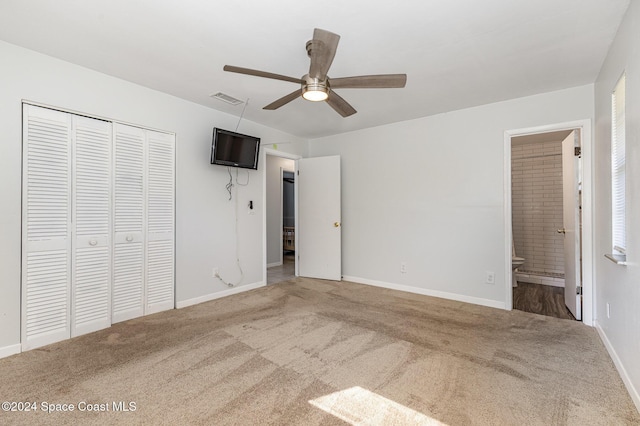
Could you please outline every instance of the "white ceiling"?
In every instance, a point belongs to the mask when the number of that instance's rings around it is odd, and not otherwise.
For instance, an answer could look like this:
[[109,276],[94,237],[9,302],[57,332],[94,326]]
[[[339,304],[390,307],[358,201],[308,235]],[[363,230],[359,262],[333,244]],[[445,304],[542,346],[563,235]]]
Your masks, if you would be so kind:
[[[231,106],[208,96],[219,91],[239,99],[250,99],[244,115],[246,119],[305,138],[315,138],[533,94],[593,83],[630,0],[414,0],[379,2],[368,0],[324,0],[316,3],[290,0],[100,0],[1,0],[0,5],[0,39],[24,47],[238,116],[242,113],[243,105]],[[296,100],[273,112],[261,108],[296,89],[293,83],[223,72],[226,63],[300,78],[309,68],[305,45],[316,27],[342,35],[329,76],[334,77],[387,73],[406,73],[409,79],[404,89],[344,89],[336,91],[357,109],[359,113],[344,119],[326,104]]]

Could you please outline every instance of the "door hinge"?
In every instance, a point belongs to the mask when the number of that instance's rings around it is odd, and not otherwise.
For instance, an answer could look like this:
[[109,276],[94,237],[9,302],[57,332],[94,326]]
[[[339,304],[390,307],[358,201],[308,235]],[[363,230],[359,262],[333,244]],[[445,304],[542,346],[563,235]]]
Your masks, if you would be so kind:
[[576,294],[578,295],[582,295],[583,293],[582,286],[577,286],[576,289]]
[[299,177],[299,171],[298,169],[297,174]]
[[581,147],[574,147],[574,155],[576,156],[580,156],[581,154]]

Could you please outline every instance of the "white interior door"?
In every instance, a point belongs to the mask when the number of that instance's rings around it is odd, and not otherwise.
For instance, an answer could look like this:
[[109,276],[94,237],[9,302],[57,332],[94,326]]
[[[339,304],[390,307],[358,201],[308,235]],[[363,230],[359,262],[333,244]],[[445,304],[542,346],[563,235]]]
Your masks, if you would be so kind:
[[581,295],[577,294],[577,288],[580,284],[580,234],[578,179],[578,158],[575,154],[576,138],[579,137],[577,131],[572,131],[562,143],[563,179],[563,230],[558,230],[564,233],[564,254],[565,276],[565,304],[578,321],[582,319]]
[[114,248],[112,302],[112,322],[115,323],[144,315],[144,250],[145,208],[144,179],[145,137],[143,129],[115,123],[114,128],[115,135],[114,172]]
[[174,304],[174,218],[175,202],[174,179],[175,135],[146,130],[148,159],[147,176],[147,233],[146,270],[146,304],[145,315],[173,308]]
[[22,350],[28,350],[62,340],[70,337],[71,243],[72,238],[71,207],[71,115],[30,105],[23,105],[23,169],[22,316]]
[[307,158],[298,160],[298,174],[296,178],[298,189],[298,206],[296,240],[296,251],[298,256],[298,272],[300,276],[341,281],[341,227],[340,156],[330,156],[328,157]]
[[73,179],[73,229],[74,233],[72,257],[72,299],[71,336],[77,336],[111,326],[111,237],[111,165],[112,123],[80,116],[73,116],[73,144],[74,150],[72,171]]

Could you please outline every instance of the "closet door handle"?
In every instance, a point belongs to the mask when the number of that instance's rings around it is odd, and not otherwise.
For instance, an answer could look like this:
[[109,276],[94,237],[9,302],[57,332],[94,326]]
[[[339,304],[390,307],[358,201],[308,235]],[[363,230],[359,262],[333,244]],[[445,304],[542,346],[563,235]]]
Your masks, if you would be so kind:
[[127,242],[132,242],[134,238],[132,237],[134,236],[128,235],[127,234],[126,238],[125,238]]
[[564,234],[566,233],[566,229],[564,228],[560,228],[562,229],[558,229],[557,232],[558,233]]
[[90,240],[89,243],[90,246],[95,246],[97,245],[97,241],[95,240]]

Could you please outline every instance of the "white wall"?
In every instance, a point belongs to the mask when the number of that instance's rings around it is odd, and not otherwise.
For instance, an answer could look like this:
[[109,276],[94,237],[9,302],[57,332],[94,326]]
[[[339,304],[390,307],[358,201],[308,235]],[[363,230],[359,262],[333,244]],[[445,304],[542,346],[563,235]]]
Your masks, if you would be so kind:
[[[640,3],[632,1],[595,84],[595,183],[595,226],[596,312],[597,326],[639,410],[640,410],[640,266],[638,259],[640,251],[640,145]],[[611,169],[610,165],[611,111],[611,93],[622,72],[626,72],[626,178],[627,258],[630,264],[626,266],[617,265],[604,258],[604,253],[611,253]],[[609,319],[606,313],[607,302],[611,310]]]
[[[593,118],[593,85],[580,87],[487,105],[310,141],[309,156],[338,155],[342,156],[343,272],[344,278],[497,307],[505,307],[504,164],[504,131],[509,130]],[[485,271],[495,272],[496,281],[494,285],[485,284]],[[400,273],[400,264],[404,260],[407,264],[407,273]]]
[[272,264],[282,263],[282,252],[281,248],[282,234],[282,223],[283,207],[281,193],[282,189],[281,168],[285,170],[293,171],[295,167],[295,162],[291,159],[279,157],[272,155],[266,155],[266,205],[267,251],[267,265]]
[[[240,180],[243,184],[249,174],[249,186],[235,188],[233,201],[229,201],[225,185],[229,181],[226,168],[208,164],[213,126],[234,130],[239,120],[229,115],[15,46],[0,41],[0,179],[0,303],[0,357],[19,350],[20,336],[21,184],[21,101],[26,100],[97,116],[176,133],[176,297],[179,304],[195,303],[229,291],[226,286],[212,277],[212,267],[219,267],[222,277],[235,283],[239,277],[235,259],[236,242],[235,231],[235,199],[239,207],[239,251],[245,275],[241,285],[263,283],[263,209],[262,200],[264,162],[258,171],[239,170]],[[279,144],[281,150],[306,152],[306,141],[247,121],[242,121],[237,131],[261,137],[263,144]],[[248,216],[246,207],[249,200],[253,200],[257,214]]]

